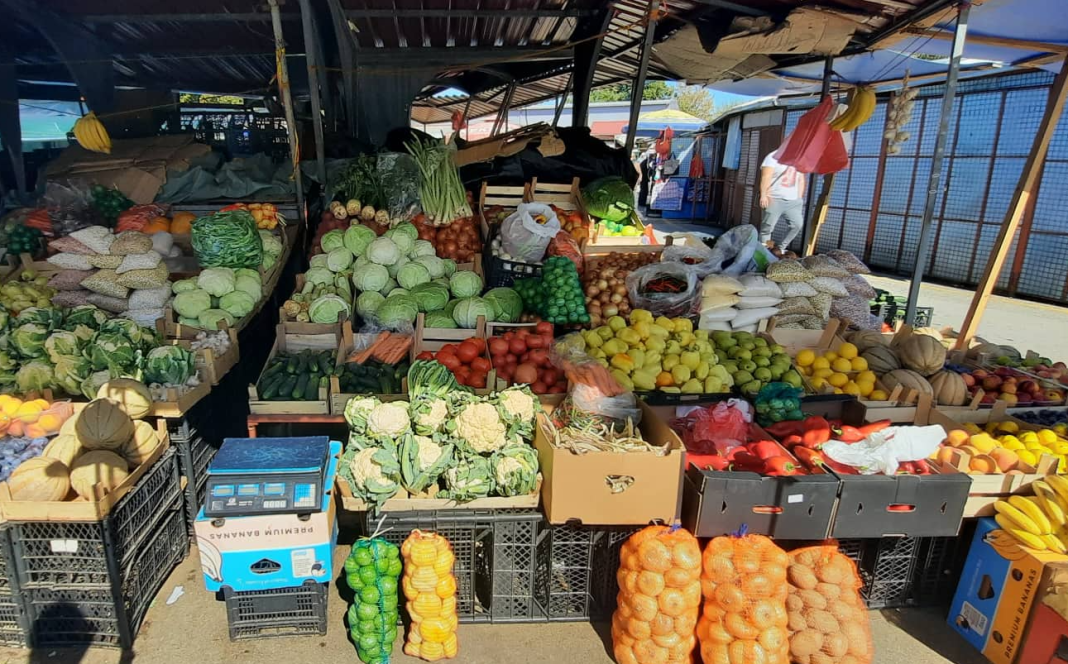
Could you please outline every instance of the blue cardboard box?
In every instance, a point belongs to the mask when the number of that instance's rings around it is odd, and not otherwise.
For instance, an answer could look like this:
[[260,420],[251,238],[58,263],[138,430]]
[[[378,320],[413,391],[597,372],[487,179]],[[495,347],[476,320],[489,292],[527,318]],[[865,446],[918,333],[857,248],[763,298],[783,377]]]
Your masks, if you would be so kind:
[[298,586],[309,580],[327,584],[335,575],[332,566],[333,550],[337,540],[338,530],[336,518],[337,502],[332,490],[338,469],[341,443],[331,441],[331,454],[323,495],[321,510],[303,520],[295,514],[275,514],[217,519],[206,517],[202,507],[194,523],[206,590],[218,591],[225,586],[237,591],[269,590]]

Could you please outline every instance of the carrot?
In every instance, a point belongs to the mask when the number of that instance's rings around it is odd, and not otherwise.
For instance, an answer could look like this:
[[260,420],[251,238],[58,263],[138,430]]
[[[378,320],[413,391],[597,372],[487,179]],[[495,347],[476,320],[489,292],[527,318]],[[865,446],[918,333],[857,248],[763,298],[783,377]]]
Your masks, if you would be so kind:
[[389,351],[375,356],[386,364],[395,364],[401,360],[408,352],[412,343],[412,338],[406,336],[398,338],[395,334],[396,344],[391,347]]
[[387,340],[391,335],[391,333],[387,331],[381,331],[373,342],[358,355],[356,361],[358,364],[362,364],[372,357],[376,347]]

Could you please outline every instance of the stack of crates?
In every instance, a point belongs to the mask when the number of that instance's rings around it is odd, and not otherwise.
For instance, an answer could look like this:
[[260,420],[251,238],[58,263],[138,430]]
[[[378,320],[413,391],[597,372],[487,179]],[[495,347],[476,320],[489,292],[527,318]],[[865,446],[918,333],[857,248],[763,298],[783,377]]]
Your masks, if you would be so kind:
[[194,519],[204,501],[208,467],[218,448],[209,443],[187,419],[169,422],[169,432],[172,445],[176,452],[180,476],[185,478],[184,501],[188,530],[192,536]]
[[[177,457],[173,450],[168,450],[103,520],[90,522],[38,521],[8,523],[4,539],[9,539],[15,565],[8,589],[15,587],[23,605],[30,646],[41,648],[84,644],[130,649],[147,610],[169,574],[188,555],[189,543]],[[8,576],[12,574],[8,559],[4,561]]]
[[26,613],[22,600],[22,595],[18,585],[18,581],[11,541],[11,529],[7,523],[0,526],[0,644],[12,646],[28,646],[29,630]]
[[856,562],[862,583],[861,595],[869,609],[881,609],[911,607],[928,607],[948,605],[955,591],[959,562],[966,556],[967,540],[950,537],[885,537],[873,539],[844,539],[839,541],[840,550]]

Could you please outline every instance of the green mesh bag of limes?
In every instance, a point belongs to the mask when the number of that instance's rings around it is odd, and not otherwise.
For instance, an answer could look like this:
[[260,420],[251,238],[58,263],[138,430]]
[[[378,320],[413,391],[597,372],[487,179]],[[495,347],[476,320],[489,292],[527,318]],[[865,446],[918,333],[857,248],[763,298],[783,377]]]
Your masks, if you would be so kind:
[[347,583],[356,595],[348,611],[348,621],[351,638],[356,646],[359,659],[366,664],[389,664],[393,646],[397,636],[398,614],[398,590],[402,564],[398,547],[380,538],[358,539],[344,565]]

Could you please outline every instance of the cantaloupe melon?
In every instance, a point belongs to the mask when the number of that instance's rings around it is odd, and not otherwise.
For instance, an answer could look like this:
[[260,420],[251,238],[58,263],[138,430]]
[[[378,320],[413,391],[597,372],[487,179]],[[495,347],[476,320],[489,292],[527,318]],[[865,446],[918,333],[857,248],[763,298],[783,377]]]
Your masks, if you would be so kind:
[[961,406],[967,404],[969,397],[966,384],[960,374],[949,370],[943,370],[930,377],[929,382],[934,393],[936,404],[947,406]]
[[7,481],[13,499],[20,501],[38,501],[43,502],[65,500],[71,486],[70,474],[67,466],[57,459],[42,457],[33,457],[25,461],[13,470]]
[[117,403],[121,410],[134,420],[141,420],[150,414],[152,406],[152,399],[149,390],[142,382],[125,378],[111,379],[99,388],[96,397],[100,399],[108,399]]
[[57,436],[50,442],[45,447],[42,452],[43,457],[55,459],[60,461],[69,468],[73,465],[73,460],[84,451],[76,436],[66,434],[62,434]]
[[126,460],[114,452],[102,450],[87,451],[76,459],[70,473],[70,485],[81,498],[91,501],[96,501],[97,497],[94,488],[98,483],[105,494],[115,489],[128,476]]
[[79,414],[74,428],[79,441],[86,450],[118,450],[133,436],[133,423],[129,416],[114,402],[107,399],[92,400]]
[[924,376],[929,376],[942,370],[946,360],[947,353],[945,347],[936,339],[930,336],[912,335],[900,344],[897,353],[904,367],[912,370]]
[[131,471],[149,459],[160,443],[157,433],[149,423],[137,420],[134,424],[134,433],[130,440],[121,448],[120,452],[127,462]]

